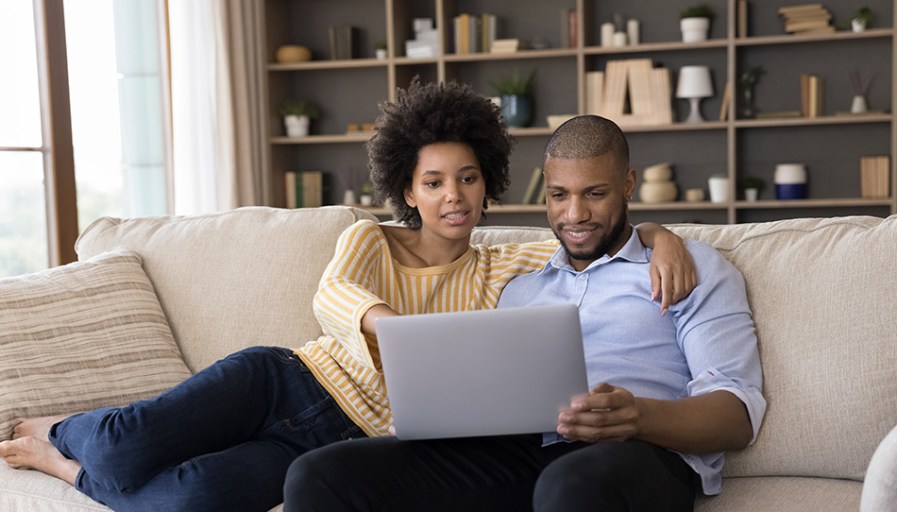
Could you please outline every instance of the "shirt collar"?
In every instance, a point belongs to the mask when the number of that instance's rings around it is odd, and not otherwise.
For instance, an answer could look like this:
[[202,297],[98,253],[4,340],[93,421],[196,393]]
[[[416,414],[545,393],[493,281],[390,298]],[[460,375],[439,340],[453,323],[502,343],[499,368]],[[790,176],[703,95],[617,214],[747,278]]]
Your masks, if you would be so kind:
[[[649,263],[649,257],[648,250],[642,243],[634,226],[632,226],[631,234],[625,245],[611,258],[606,254],[591,263],[583,272],[587,271],[598,266],[606,264],[618,259],[624,260],[636,263]],[[569,262],[568,254],[562,245],[560,245],[544,267],[539,273],[543,273],[552,268],[558,270],[564,270],[575,273],[577,273]]]

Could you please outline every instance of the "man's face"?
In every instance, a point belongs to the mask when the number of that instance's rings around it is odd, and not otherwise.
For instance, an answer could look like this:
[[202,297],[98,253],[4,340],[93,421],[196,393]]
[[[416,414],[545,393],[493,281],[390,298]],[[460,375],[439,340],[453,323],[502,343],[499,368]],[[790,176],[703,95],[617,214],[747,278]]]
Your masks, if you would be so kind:
[[592,262],[605,254],[614,255],[625,243],[631,234],[628,219],[628,201],[634,191],[636,178],[633,170],[621,170],[616,158],[611,153],[600,156],[582,159],[547,158],[544,167],[548,221],[552,229],[570,256],[570,263],[578,272],[584,269]]

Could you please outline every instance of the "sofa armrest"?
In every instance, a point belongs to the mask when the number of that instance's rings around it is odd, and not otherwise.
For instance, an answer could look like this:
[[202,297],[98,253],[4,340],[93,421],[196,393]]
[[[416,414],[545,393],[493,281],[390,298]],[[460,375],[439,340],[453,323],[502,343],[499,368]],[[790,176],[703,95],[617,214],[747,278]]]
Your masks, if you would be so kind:
[[861,512],[874,512],[897,511],[897,426],[881,442],[874,453],[867,470],[864,482],[861,501]]

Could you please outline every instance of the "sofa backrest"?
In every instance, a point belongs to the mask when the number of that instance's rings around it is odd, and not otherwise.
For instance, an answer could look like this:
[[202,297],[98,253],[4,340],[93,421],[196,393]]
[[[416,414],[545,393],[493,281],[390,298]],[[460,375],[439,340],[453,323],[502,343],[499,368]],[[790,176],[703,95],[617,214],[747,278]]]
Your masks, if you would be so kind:
[[[682,225],[668,226],[683,237],[700,240],[715,247],[743,273],[758,334],[768,410],[756,443],[741,452],[728,454],[725,476],[791,475],[842,478],[861,480],[876,445],[897,422],[897,229],[897,218],[854,217],[785,220],[765,223],[730,225]],[[477,231],[474,243],[540,240],[552,236],[550,230],[538,228],[489,228]]]
[[223,213],[193,216],[151,217],[125,220],[109,218],[100,219],[85,229],[75,245],[80,259],[86,259],[116,247],[132,248],[143,257],[144,269],[154,285],[176,340],[190,369],[196,371],[230,353],[250,345],[270,345],[297,347],[321,334],[321,328],[312,313],[312,299],[323,271],[333,254],[337,238],[343,230],[361,218],[375,218],[362,210],[345,207],[287,210],[251,206]]
[[[861,479],[877,443],[897,422],[897,306],[897,218],[855,217],[786,220],[767,223],[731,225],[678,225],[670,227],[684,237],[701,240],[715,247],[743,273],[757,329],[769,408],[755,445],[727,457],[726,476],[787,475]],[[285,210],[246,208],[220,214],[127,220],[101,219],[85,230],[76,246],[82,260],[120,245],[142,254],[146,271],[155,286],[175,336],[190,367],[194,371],[231,352],[252,344],[298,346],[320,334],[320,328],[312,314],[311,299],[341,231],[358,219],[373,217],[358,209],[327,206],[319,209]],[[486,227],[475,230],[472,243],[522,242],[554,237],[546,228]]]

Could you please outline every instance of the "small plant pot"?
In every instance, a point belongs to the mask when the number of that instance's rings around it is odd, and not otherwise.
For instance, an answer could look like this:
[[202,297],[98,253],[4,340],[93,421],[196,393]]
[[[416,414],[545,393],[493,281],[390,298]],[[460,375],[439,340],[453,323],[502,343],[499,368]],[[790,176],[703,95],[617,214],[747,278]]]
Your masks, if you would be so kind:
[[528,127],[532,121],[533,113],[532,99],[527,96],[512,95],[503,95],[501,98],[501,112],[507,126],[514,128]]
[[728,177],[720,177],[714,176],[709,178],[708,185],[711,203],[724,203],[728,200],[729,188],[729,181]]
[[858,114],[867,112],[867,105],[866,98],[862,95],[855,95],[852,100],[851,105],[851,113]]
[[682,34],[682,38],[683,42],[696,42],[708,40],[707,39],[710,23],[709,18],[682,18],[680,21],[680,27]]
[[857,33],[866,31],[867,25],[866,21],[858,19],[851,19],[851,28],[853,32]]
[[759,196],[759,189],[755,188],[746,188],[744,192],[745,194],[745,200],[749,202],[754,202],[758,200]]
[[387,50],[385,49],[376,49],[375,52],[376,59],[381,60],[385,60],[387,57]]
[[288,115],[284,117],[284,122],[287,136],[292,137],[306,137],[309,133],[310,118],[306,116]]

